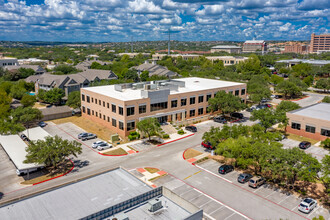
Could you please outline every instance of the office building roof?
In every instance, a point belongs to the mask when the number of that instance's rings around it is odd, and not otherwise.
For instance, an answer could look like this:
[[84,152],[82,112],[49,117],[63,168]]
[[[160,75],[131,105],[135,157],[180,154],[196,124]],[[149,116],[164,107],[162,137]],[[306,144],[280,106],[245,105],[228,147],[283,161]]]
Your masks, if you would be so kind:
[[241,49],[241,47],[234,45],[216,45],[218,46],[213,46],[212,49]]
[[316,104],[302,108],[288,112],[295,115],[296,115],[308,117],[328,121],[330,122],[330,103],[320,103]]
[[316,60],[300,59],[291,59],[289,60],[280,60],[275,62],[280,63],[308,63],[314,65],[312,64],[317,65],[323,65],[330,64],[330,60]]
[[244,42],[250,44],[250,43],[257,44],[255,43],[260,44],[261,44],[265,42],[264,40],[248,40]]
[[[188,78],[184,78],[172,80],[172,82],[179,81],[177,82],[182,82],[186,85],[180,87],[176,90],[171,90],[169,94],[176,94],[194,92],[213,89],[218,89],[223,88],[240,85],[244,85],[244,83],[238,83],[234,82],[217,80],[209,79],[194,77],[190,77]],[[109,96],[120,100],[127,101],[139,99],[143,98],[140,92],[135,89],[131,88],[124,89],[123,91],[118,91],[115,89],[115,85],[106,85],[108,86],[103,86],[83,88],[83,90],[94,92],[105,96]]]

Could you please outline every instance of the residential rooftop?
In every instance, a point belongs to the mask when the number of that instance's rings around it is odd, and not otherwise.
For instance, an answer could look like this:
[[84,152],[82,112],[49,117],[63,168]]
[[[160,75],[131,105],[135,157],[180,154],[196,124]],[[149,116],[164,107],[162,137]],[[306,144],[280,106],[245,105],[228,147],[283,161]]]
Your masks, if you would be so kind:
[[303,116],[311,118],[319,119],[323,120],[328,121],[330,122],[330,103],[320,103],[316,104],[302,108],[288,112],[295,115]]
[[[153,90],[160,90],[170,88],[170,94],[178,94],[194,92],[213,89],[218,89],[230,87],[240,85],[244,85],[244,83],[240,83],[234,82],[217,80],[209,79],[194,77],[188,77],[190,78],[185,78],[169,80],[164,80],[152,82],[127,84],[113,85],[101,86],[95,87],[83,88],[83,90],[94,92],[106,96],[110,96],[120,100],[127,101],[141,99],[145,98],[143,95],[144,89],[147,84],[151,85],[151,87],[156,88]],[[118,87],[122,87],[119,90]],[[141,92],[136,91],[140,90]]]

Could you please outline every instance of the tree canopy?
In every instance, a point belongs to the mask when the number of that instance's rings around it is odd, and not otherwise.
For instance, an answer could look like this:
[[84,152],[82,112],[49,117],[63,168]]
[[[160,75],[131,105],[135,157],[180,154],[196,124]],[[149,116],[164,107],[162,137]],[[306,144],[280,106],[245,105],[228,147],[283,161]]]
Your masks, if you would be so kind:
[[241,101],[240,97],[236,96],[235,96],[231,93],[227,93],[224,91],[221,91],[217,92],[215,97],[208,100],[209,105],[208,109],[213,112],[220,110],[224,116],[224,114],[226,114],[241,110],[245,108],[245,104],[241,102]]
[[150,118],[146,118],[138,122],[137,125],[138,130],[142,132],[144,134],[150,139],[151,136],[157,134],[160,130],[160,125],[157,119],[156,118],[148,117]]
[[71,92],[68,96],[68,99],[66,103],[66,105],[67,105],[75,109],[78,108],[80,108],[81,104],[80,91],[73,91],[75,92]]
[[[41,95],[43,96],[37,96],[41,98],[42,97],[45,102],[52,104],[58,104],[60,103],[62,99],[65,95],[63,90],[59,88],[54,88],[48,91],[44,92],[45,93]],[[40,92],[39,90],[38,93]]]
[[36,97],[28,94],[24,94],[21,100],[21,104],[25,107],[31,107],[35,104],[36,100]]

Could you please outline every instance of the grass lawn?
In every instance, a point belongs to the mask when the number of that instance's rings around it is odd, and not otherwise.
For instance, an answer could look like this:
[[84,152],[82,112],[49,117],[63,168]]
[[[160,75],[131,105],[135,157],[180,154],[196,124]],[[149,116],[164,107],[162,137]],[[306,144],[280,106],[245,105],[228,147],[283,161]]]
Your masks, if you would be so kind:
[[158,170],[160,169],[149,167],[145,167],[144,169],[150,173],[155,173],[161,170]]
[[185,159],[189,159],[197,156],[202,154],[202,153],[194,149],[189,149],[185,151],[184,155]]
[[128,153],[124,150],[122,148],[118,148],[114,150],[113,150],[103,153],[105,155],[127,155]]
[[104,140],[110,140],[111,135],[116,134],[108,128],[92,121],[86,118],[79,116],[71,116],[73,117],[69,117],[60,119],[52,120],[55,124],[61,124],[70,122],[78,126],[86,131],[90,133],[94,133],[95,134],[100,138]]
[[42,103],[36,102],[33,107],[36,108],[45,108],[46,106],[46,104]]
[[307,141],[311,142],[312,145],[316,144],[316,143],[320,141],[312,139],[305,137],[304,137],[294,134],[287,133],[288,136],[286,137],[293,140],[300,141],[300,142],[303,141]]

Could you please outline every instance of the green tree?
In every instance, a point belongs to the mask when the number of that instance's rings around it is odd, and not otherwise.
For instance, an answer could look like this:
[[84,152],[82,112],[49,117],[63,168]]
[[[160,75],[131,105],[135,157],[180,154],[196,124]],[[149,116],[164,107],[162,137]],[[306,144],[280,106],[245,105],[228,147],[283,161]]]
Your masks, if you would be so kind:
[[19,107],[13,111],[12,114],[13,122],[16,123],[22,123],[25,127],[29,128],[31,125],[32,124],[41,119],[42,119],[43,116],[40,110],[35,108],[29,107]]
[[6,92],[8,94],[10,94],[11,88],[13,86],[13,82],[5,81],[3,82],[1,82],[0,85],[0,90],[2,90]]
[[322,100],[323,103],[330,103],[330,96],[325,96]]
[[249,95],[249,99],[253,101],[255,103],[259,103],[264,99],[269,99],[271,95],[271,92],[269,88],[268,83],[261,75],[257,75],[252,77],[247,84],[247,91]]
[[281,101],[276,107],[276,111],[279,112],[287,112],[295,110],[301,108],[297,103],[289,101]]
[[59,75],[63,75],[72,74],[80,72],[81,71],[75,68],[75,67],[70,65],[66,65],[62,64],[63,65],[59,65],[54,68],[52,74]]
[[62,89],[58,88],[54,88],[46,92],[44,97],[44,101],[51,104],[57,104],[61,103],[62,98],[65,96],[64,91]]
[[10,110],[11,97],[6,94],[8,93],[4,92],[6,91],[0,90],[0,118],[7,118],[5,117],[9,116]]
[[153,118],[149,117],[151,118],[146,118],[138,122],[137,125],[138,130],[145,134],[149,139],[149,141],[151,140],[151,136],[157,134],[160,130],[160,125],[157,119],[155,118]]
[[316,82],[316,86],[315,87],[319,89],[323,89],[324,91],[325,92],[326,92],[330,90],[330,80],[329,78],[327,79],[323,78],[321,79]]
[[27,77],[35,74],[35,71],[33,69],[29,68],[20,68],[18,69],[19,79],[22,79],[27,78]]
[[25,94],[24,94],[21,100],[21,104],[25,107],[31,106],[31,107],[35,104],[36,100],[36,97],[31,95]]
[[321,175],[320,179],[324,185],[326,189],[326,193],[330,194],[330,157],[329,155],[325,155],[325,156],[322,160],[322,167],[321,169],[322,173],[322,177]]
[[272,109],[266,108],[267,109],[255,110],[257,111],[252,111],[252,115],[250,119],[253,121],[259,120],[260,121],[260,125],[264,127],[264,132],[273,125],[277,123],[279,119],[279,117]]
[[235,96],[231,93],[227,93],[224,91],[219,91],[214,98],[210,98],[208,102],[209,104],[209,110],[213,112],[220,110],[224,116],[224,114],[226,114],[241,110],[245,108],[245,104],[241,102],[241,101],[240,97],[236,96]]
[[44,101],[45,99],[46,90],[40,89],[38,91],[37,97],[39,101]]
[[143,81],[147,81],[149,77],[149,71],[145,70],[147,71],[143,71],[140,76],[140,80]]
[[284,95],[287,99],[289,96],[292,97],[301,95],[301,89],[292,82],[285,80],[277,85],[275,89],[278,92],[284,94]]
[[11,87],[10,94],[11,96],[16,99],[20,99],[22,98],[25,93],[26,95],[27,90],[23,87],[22,88],[19,84],[15,84]]
[[75,92],[71,92],[68,96],[68,99],[66,103],[66,105],[67,105],[75,109],[81,107],[81,104],[80,91],[73,91]]
[[310,73],[311,75],[312,67],[310,64],[305,63],[301,63],[301,64],[294,65],[292,68],[292,73],[293,71],[294,76],[305,77],[307,77]]
[[270,81],[276,85],[285,80],[284,79],[284,78],[279,76],[275,74],[274,73],[271,77]]
[[325,140],[321,142],[321,146],[323,146],[325,148],[329,149],[330,147],[330,138],[329,138],[325,139]]
[[9,118],[1,118],[0,121],[0,134],[3,135],[16,134],[20,132],[25,130],[24,126],[20,123],[17,123],[12,120]]
[[290,76],[288,80],[288,81],[293,83],[299,88],[303,91],[306,91],[308,89],[308,85],[307,84],[297,77]]
[[44,164],[47,166],[52,166],[56,170],[59,164],[63,163],[66,159],[68,157],[72,155],[77,157],[77,155],[82,153],[81,143],[74,141],[64,140],[57,136],[53,137],[49,136],[44,140],[32,141],[29,145],[26,150],[27,151],[26,160],[24,160],[24,163],[31,163]]

